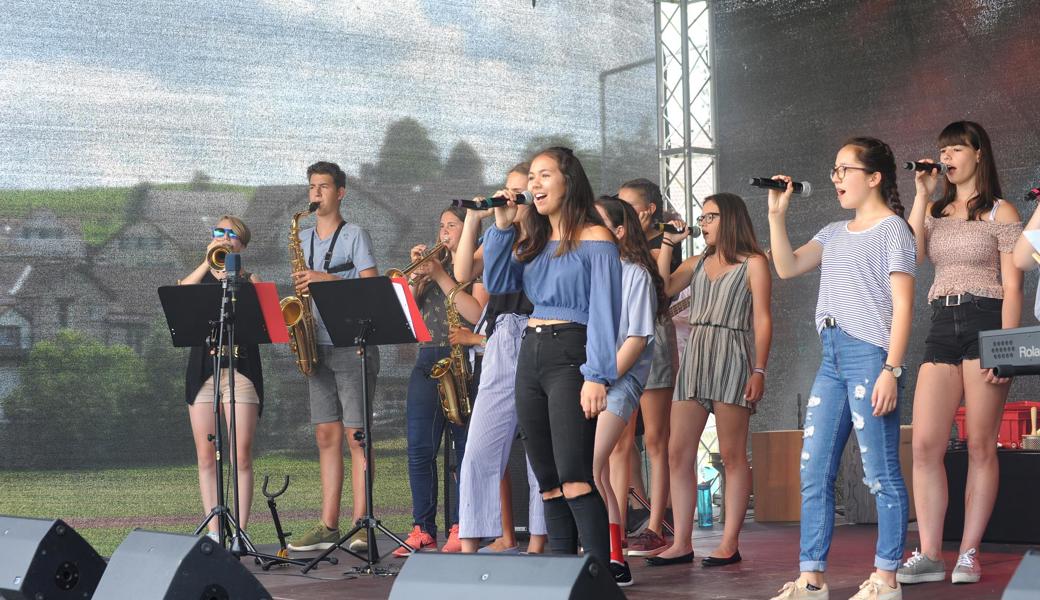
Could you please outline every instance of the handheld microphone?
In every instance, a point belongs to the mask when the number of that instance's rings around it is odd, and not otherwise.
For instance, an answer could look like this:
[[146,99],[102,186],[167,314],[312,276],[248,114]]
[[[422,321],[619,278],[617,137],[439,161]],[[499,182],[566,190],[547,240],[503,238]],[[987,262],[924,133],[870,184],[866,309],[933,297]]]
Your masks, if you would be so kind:
[[[785,191],[787,188],[787,183],[769,178],[749,178],[748,184],[755,187]],[[799,182],[795,181],[793,183],[793,192],[808,198],[812,193],[812,185],[806,181]]]
[[1040,185],[1037,186],[1029,190],[1026,195],[1025,198],[1026,201],[1040,201]]
[[[509,200],[502,195],[478,201],[460,199],[452,200],[452,207],[459,207],[471,210],[484,210],[496,207],[505,206]],[[516,196],[515,204],[528,204],[533,202],[534,198],[533,194],[526,190]]]
[[652,226],[652,229],[665,233],[669,233],[676,234],[681,233],[684,231],[688,231],[691,237],[699,237],[701,234],[701,228],[695,225],[687,226],[684,230],[680,230],[670,223],[657,223]]
[[949,167],[946,163],[929,163],[914,161],[908,161],[904,163],[904,169],[912,171],[919,171],[924,172],[938,170],[940,174],[947,174]]

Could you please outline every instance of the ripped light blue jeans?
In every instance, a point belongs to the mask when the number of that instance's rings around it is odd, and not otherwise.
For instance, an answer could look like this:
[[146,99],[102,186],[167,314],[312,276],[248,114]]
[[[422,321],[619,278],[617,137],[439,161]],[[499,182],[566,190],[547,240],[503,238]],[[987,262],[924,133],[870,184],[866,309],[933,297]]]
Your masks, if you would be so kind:
[[[835,481],[843,450],[851,432],[855,432],[863,460],[864,482],[875,497],[878,516],[878,536],[874,566],[880,569],[894,571],[900,566],[907,528],[909,500],[901,471],[898,453],[900,432],[899,408],[882,417],[873,416],[871,402],[873,388],[887,357],[886,350],[850,336],[837,327],[826,327],[821,332],[823,358],[808,401],[800,466],[801,476],[800,572],[824,572],[834,527]],[[896,386],[902,399],[902,383]]]

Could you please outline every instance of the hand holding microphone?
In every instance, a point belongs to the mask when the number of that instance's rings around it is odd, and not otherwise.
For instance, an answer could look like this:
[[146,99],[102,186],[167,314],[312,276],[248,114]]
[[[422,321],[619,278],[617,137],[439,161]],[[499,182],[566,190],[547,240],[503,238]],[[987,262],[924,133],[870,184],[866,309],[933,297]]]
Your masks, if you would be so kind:
[[920,159],[922,160],[911,162],[905,162],[903,166],[905,169],[914,171],[915,179],[916,195],[920,197],[931,198],[936,188],[940,174],[944,175],[948,173],[948,165],[941,163],[936,163],[931,159]]
[[680,243],[688,237],[692,236],[696,237],[701,234],[700,228],[696,226],[687,226],[684,221],[676,219],[669,222],[664,222],[654,225],[653,228],[664,233],[664,240],[674,245]]
[[[779,174],[769,179],[754,178],[748,182],[753,186],[768,188],[768,215],[773,216],[783,217],[788,210],[791,196],[795,191],[795,183],[790,176]],[[811,185],[806,182],[800,182],[803,190],[807,190],[811,193]]]

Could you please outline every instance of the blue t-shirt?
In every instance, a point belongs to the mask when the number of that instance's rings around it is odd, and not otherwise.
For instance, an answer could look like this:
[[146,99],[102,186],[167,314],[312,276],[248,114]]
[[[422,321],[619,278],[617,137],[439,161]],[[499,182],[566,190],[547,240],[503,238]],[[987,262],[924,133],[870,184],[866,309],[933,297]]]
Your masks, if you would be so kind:
[[903,218],[894,215],[883,219],[867,230],[854,232],[848,230],[848,221],[832,222],[825,227],[811,239],[823,247],[820,287],[815,317],[818,332],[823,330],[825,317],[833,317],[841,328],[850,336],[888,350],[893,308],[890,273],[902,272],[914,277],[916,272],[916,244],[913,234]]
[[549,241],[541,253],[527,263],[518,262],[513,251],[516,230],[512,227],[502,231],[495,225],[484,234],[484,283],[490,294],[503,294],[523,290],[534,306],[531,318],[567,321],[587,325],[586,361],[580,368],[585,380],[610,385],[617,379],[616,346],[621,308],[621,263],[616,245],[609,241],[580,241],[572,251],[556,257],[559,241]]
[[647,337],[647,345],[628,372],[642,385],[645,385],[650,372],[654,346],[655,316],[657,301],[657,295],[650,273],[641,265],[622,260],[622,307],[619,324],[617,344],[618,350],[628,337]]
[[[362,270],[377,267],[371,250],[372,244],[369,234],[356,224],[344,223],[326,266],[326,257],[336,235],[329,235],[324,241],[317,235],[314,227],[302,230],[299,235],[306,263],[309,269],[321,272],[328,272],[343,279],[359,278]],[[317,344],[331,346],[332,342],[319,312],[312,298],[312,310],[315,319]]]

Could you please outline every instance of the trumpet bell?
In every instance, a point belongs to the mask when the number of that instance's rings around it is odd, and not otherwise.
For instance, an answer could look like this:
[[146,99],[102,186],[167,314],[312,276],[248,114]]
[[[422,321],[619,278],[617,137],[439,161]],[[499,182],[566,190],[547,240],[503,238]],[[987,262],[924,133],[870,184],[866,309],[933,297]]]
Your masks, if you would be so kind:
[[216,246],[208,251],[207,256],[207,262],[211,268],[217,271],[225,271],[226,257],[229,252],[228,248],[224,246]]

